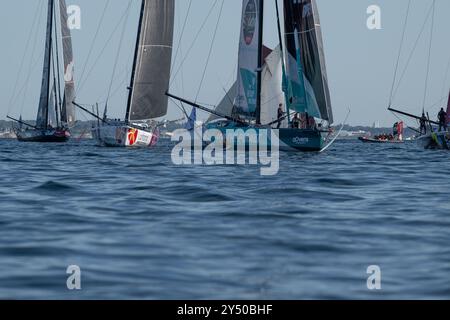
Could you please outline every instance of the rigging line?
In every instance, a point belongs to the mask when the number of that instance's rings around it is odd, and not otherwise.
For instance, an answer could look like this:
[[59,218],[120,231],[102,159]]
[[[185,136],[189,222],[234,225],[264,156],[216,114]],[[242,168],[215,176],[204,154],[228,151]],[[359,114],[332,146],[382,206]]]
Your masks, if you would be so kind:
[[118,63],[122,47],[124,37],[129,17],[130,8],[131,8],[132,1],[130,0],[127,10],[127,16],[125,20],[124,19],[123,27],[120,38],[118,48],[117,54],[115,60],[115,65],[114,63],[113,71],[110,83],[106,101],[107,105],[110,97],[113,84],[114,81]]
[[446,70],[443,82],[442,93],[440,94],[445,95],[449,94],[445,91],[449,90],[446,88],[448,84],[447,85],[447,80],[449,75],[450,69],[450,58],[447,64]]
[[433,8],[431,24],[431,32],[429,45],[428,52],[427,73],[426,72],[425,88],[423,102],[423,110],[425,110],[425,107],[428,89],[429,82],[429,78],[431,62],[432,47],[434,30],[435,14],[435,6],[436,0],[433,0]]
[[[37,25],[36,32],[36,36],[34,37],[34,41],[31,53],[30,62],[25,83],[19,92],[23,91],[22,102],[20,110],[20,113],[22,113],[25,105],[25,102],[27,95],[29,84],[31,78],[32,70],[33,72],[38,65],[38,61],[43,57],[39,55],[35,62],[33,59],[36,53],[36,49],[38,36],[37,35],[40,24],[39,26],[39,22]],[[42,14],[45,6],[41,6],[41,9],[39,13],[40,18]]]
[[407,8],[406,16],[403,29],[401,41],[397,60],[395,69],[394,76],[391,89],[389,101],[389,108],[392,104],[393,100],[393,94],[395,87],[398,71],[401,55],[404,44],[409,17],[411,5],[411,0],[409,0]]
[[183,24],[182,31],[179,38],[178,45],[174,58],[173,62],[173,66],[175,66],[178,55],[180,50],[182,40],[187,24],[188,19],[190,12],[192,4],[192,0],[190,0],[189,3],[186,16]]
[[393,98],[395,98],[406,73],[408,69],[409,65],[416,50],[420,40],[422,36],[429,18],[432,12],[433,6],[430,6],[427,15],[423,24],[420,32],[411,51],[406,64],[399,81],[394,91]]
[[197,101],[201,91],[206,74],[207,70],[210,60],[214,46],[214,43],[217,36],[218,27],[219,27],[224,5],[224,0],[222,0],[222,3],[219,11],[219,15],[214,32],[213,37],[209,51],[205,67],[203,71],[202,77],[201,80],[197,93],[195,101],[196,103]]
[[108,6],[109,6],[110,0],[106,0],[106,3],[102,13],[102,15],[99,21],[99,23],[92,42],[86,59],[83,67],[82,72],[79,79],[80,79],[80,84],[83,79],[87,66],[87,65],[92,54],[93,53],[94,45],[95,44],[100,31],[101,26],[105,17]]
[[[85,78],[86,78],[86,81],[80,81],[80,85],[77,92],[77,97],[80,92],[81,92],[85,85],[87,80],[97,65],[98,62],[103,55],[104,52],[117,31],[126,15],[127,12],[124,12],[124,13],[117,22],[116,26],[115,26],[110,35],[108,39],[97,57],[91,68],[87,74]],[[134,0],[129,0],[132,1]]]
[[[22,73],[25,62],[25,59],[28,52],[29,47],[31,43],[31,39],[34,32],[30,32],[28,36],[28,37],[24,53],[23,54],[19,69],[14,86],[14,88],[8,104],[9,107],[8,114],[11,109],[11,106],[16,97],[17,89],[17,88],[19,84],[20,76]],[[38,20],[39,15],[35,15],[31,26],[31,30],[36,30],[35,25],[36,24]],[[38,0],[36,9],[32,12],[37,12],[40,6],[42,13],[42,7]]]
[[178,74],[183,66],[184,62],[186,61],[189,56],[190,53],[204,28],[219,0],[215,0],[209,11],[200,28],[191,44],[185,56],[182,60],[179,67],[175,73],[173,74],[172,79],[170,83],[169,88],[171,87]]

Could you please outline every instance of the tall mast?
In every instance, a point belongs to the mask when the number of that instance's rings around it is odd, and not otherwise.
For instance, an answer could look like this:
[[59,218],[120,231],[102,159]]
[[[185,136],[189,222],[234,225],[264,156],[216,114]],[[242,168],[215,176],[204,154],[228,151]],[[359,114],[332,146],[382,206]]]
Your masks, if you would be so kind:
[[282,34],[280,18],[278,3],[278,0],[275,0],[276,10],[277,19],[277,23],[280,51],[281,61],[282,65],[283,83],[283,91],[285,94],[286,105],[287,117],[289,123],[291,122],[290,119],[290,104],[287,90],[288,82],[286,74],[285,56],[284,51],[283,41]]
[[261,108],[262,76],[262,70],[264,62],[263,51],[263,42],[264,36],[263,38],[264,22],[264,0],[258,0],[259,4],[258,9],[259,21],[258,26],[259,24],[259,29],[258,36],[259,34],[258,45],[258,56],[257,79],[257,84],[256,105],[256,121],[257,125],[261,125]]
[[143,21],[145,8],[146,0],[142,0],[140,15],[139,23],[138,28],[136,44],[135,48],[135,52],[132,71],[131,79],[129,88],[129,92],[125,121],[128,122],[130,118],[130,112],[131,108],[132,98],[134,87],[135,78],[136,74],[136,70],[139,52],[139,47],[140,39],[142,31],[142,23]]
[[[54,0],[49,0],[49,10],[50,10],[48,23],[49,23],[49,31],[47,34],[49,45],[50,54],[48,56],[48,61],[46,61],[48,69],[49,70],[50,70],[52,62],[52,56],[51,54],[53,42],[52,34],[53,26],[54,3]],[[46,122],[46,129],[48,129],[49,114],[48,113],[48,99],[47,101],[47,105],[46,118],[45,124]],[[48,78],[44,80],[47,81],[47,86],[48,90],[50,90],[50,73],[48,73],[47,77]],[[50,94],[51,93],[47,90],[48,94]]]

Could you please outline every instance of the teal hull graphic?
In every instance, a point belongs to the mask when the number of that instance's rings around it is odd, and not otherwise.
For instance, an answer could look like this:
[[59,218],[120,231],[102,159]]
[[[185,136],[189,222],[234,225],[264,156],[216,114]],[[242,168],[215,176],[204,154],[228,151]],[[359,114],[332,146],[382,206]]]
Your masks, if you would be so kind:
[[[316,130],[306,129],[296,129],[288,128],[275,130],[271,128],[260,128],[242,126],[229,122],[222,122],[220,125],[214,124],[207,126],[207,129],[217,129],[225,136],[228,130],[243,130],[245,133],[248,130],[252,130],[258,133],[260,129],[267,130],[269,139],[268,144],[271,145],[271,141],[272,131],[274,131],[279,140],[279,149],[282,151],[314,152],[320,152],[326,145],[327,138],[330,133]],[[248,148],[249,141],[246,139],[246,145]]]

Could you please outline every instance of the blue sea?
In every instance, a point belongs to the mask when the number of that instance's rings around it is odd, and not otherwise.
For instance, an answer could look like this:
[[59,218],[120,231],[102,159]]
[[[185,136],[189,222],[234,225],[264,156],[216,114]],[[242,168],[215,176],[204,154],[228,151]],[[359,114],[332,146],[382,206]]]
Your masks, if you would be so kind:
[[[171,161],[171,144],[166,140],[154,149],[130,150],[102,148],[89,141],[57,145],[20,143],[3,139],[0,143],[0,298],[5,299],[450,299],[450,153],[446,151],[424,151],[412,143],[399,146],[363,144],[355,141],[340,141],[324,154],[281,153],[280,173],[275,176],[262,177],[257,166],[174,166]],[[81,290],[68,290],[66,270],[71,264],[81,268]],[[368,266],[378,266],[381,271],[381,290],[368,290]]]

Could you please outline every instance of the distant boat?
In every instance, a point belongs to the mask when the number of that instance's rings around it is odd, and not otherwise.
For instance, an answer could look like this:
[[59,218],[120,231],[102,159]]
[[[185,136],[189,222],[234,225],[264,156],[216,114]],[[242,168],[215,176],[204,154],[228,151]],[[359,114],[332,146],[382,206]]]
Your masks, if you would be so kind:
[[[14,130],[19,141],[28,142],[65,142],[69,140],[70,136],[70,132],[69,128],[75,123],[75,114],[72,102],[74,98],[75,91],[75,87],[73,79],[73,70],[74,66],[71,33],[67,23],[68,19],[66,3],[65,0],[48,0],[48,8],[46,32],[46,38],[42,82],[38,112],[36,122],[34,125],[24,122],[21,116],[19,120],[8,116],[8,118],[18,123],[19,127]],[[58,32],[58,28],[55,22],[57,21],[56,2],[59,2],[59,18],[61,29],[60,35]],[[60,50],[63,54],[63,74],[60,70],[60,59],[59,54]],[[60,89],[61,77],[64,77],[64,92],[62,95]],[[58,36],[62,39],[62,48],[60,49],[58,43]]]
[[358,139],[363,142],[366,143],[387,144],[400,144],[404,143],[403,135],[404,131],[404,123],[402,122],[398,122],[394,124],[394,130],[393,134],[383,134],[373,137],[359,137]]
[[125,121],[111,120],[106,117],[100,118],[77,104],[76,105],[99,119],[98,126],[92,130],[93,136],[101,145],[111,147],[150,147],[155,145],[159,138],[159,127],[155,119],[166,116],[168,108],[168,98],[165,94],[169,86],[174,26],[175,5],[174,0],[142,0],[139,23],[127,106],[126,111]]
[[[263,43],[264,15],[264,0],[243,0],[237,81],[216,110],[211,110],[200,105],[168,93],[170,97],[191,105],[214,115],[214,121],[205,127],[212,129],[218,129],[224,133],[229,129],[255,130],[258,134],[260,129],[267,130],[277,129],[281,150],[292,151],[320,151],[324,149],[331,135],[330,125],[334,122],[330,99],[319,15],[315,0],[284,0],[284,40],[276,1],[279,38],[279,46],[269,54],[265,54]],[[277,111],[281,103],[285,116],[278,118]],[[293,115],[298,113],[302,116],[293,119]],[[285,41],[287,50],[282,47]]]

